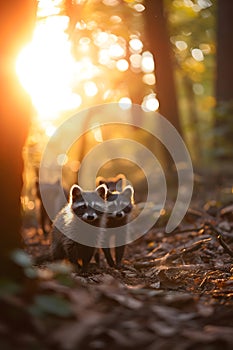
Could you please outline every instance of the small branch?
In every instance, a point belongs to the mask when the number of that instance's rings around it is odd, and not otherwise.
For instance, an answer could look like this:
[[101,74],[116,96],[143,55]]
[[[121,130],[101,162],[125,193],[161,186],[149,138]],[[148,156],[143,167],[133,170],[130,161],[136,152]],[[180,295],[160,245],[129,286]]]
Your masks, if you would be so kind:
[[232,257],[233,257],[233,252],[224,240],[223,237],[222,233],[219,229],[214,227],[213,225],[209,223],[210,224],[208,224],[212,231],[216,234],[217,234],[217,238],[220,244],[228,254]]
[[210,238],[205,238],[207,239],[203,239],[194,243],[189,247],[185,248],[181,251],[181,254],[184,255],[194,251],[199,250],[202,246],[204,244],[210,241],[212,239]]
[[172,234],[182,233],[193,232],[198,232],[205,229],[205,225],[203,225],[201,226],[196,228],[194,227],[189,229],[177,230],[172,231]]
[[221,235],[218,235],[217,238],[219,242],[226,252],[232,257],[233,257],[233,252],[227,244],[226,244]]
[[180,248],[177,252],[171,253],[173,252],[168,253],[161,258],[159,258],[149,262],[142,262],[136,263],[135,262],[134,267],[138,269],[141,268],[145,268],[152,267],[165,264],[168,263],[170,263],[175,260],[182,257],[187,254],[200,249],[201,247],[202,249],[202,245],[210,241],[211,239],[212,238],[208,238],[194,243],[189,247],[185,248]]

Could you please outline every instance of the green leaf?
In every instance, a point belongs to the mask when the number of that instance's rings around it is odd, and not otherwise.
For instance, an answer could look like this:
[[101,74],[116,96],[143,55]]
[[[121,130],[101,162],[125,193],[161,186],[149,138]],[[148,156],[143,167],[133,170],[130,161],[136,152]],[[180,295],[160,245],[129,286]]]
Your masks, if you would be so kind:
[[11,256],[12,260],[18,265],[22,267],[31,267],[32,265],[32,260],[30,256],[25,252],[22,250],[18,249],[14,251],[13,252]]
[[73,312],[71,308],[71,304],[66,300],[63,297],[54,295],[37,295],[35,298],[35,303],[32,308],[31,310],[36,313],[40,315],[41,314],[50,314],[55,316],[64,317],[68,317],[73,315]]

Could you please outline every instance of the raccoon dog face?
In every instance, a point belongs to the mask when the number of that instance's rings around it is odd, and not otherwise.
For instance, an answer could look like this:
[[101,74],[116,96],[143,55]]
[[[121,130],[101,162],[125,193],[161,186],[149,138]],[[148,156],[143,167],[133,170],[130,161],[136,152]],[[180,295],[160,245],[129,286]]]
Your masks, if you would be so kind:
[[70,205],[75,214],[82,220],[88,222],[94,222],[100,219],[104,212],[105,206],[104,200],[105,200],[107,193],[107,186],[103,185],[98,186],[95,191],[83,191],[80,186],[76,185],[72,185],[70,192]]
[[111,191],[108,195],[108,206],[107,204],[108,212],[108,217],[111,218],[123,218],[131,212],[133,208],[134,204],[134,191],[132,186],[129,185],[125,187],[125,189],[121,192],[115,192],[111,193]]
[[119,174],[115,177],[106,178],[99,176],[101,177],[97,177],[96,182],[96,186],[103,184],[105,184],[111,193],[112,192],[116,192],[114,191],[121,192],[123,190],[126,184],[126,178],[124,174]]

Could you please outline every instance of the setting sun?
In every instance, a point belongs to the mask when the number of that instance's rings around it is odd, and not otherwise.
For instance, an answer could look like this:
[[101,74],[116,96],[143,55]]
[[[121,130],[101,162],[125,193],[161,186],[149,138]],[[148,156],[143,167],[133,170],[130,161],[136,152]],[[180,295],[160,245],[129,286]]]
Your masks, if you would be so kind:
[[[66,118],[67,111],[73,113],[92,104],[95,104],[118,101],[128,96],[130,103],[134,103],[130,90],[129,84],[134,81],[135,75],[142,73],[141,83],[152,87],[156,81],[154,71],[155,66],[153,56],[149,51],[143,51],[144,45],[139,34],[127,34],[129,38],[121,32],[117,35],[108,24],[104,25],[97,20],[92,18],[91,8],[83,1],[77,2],[77,6],[82,5],[88,13],[87,17],[75,19],[74,25],[72,14],[67,10],[65,1],[59,0],[54,1],[42,0],[38,2],[37,19],[32,39],[30,43],[22,49],[17,59],[16,70],[21,83],[30,96],[35,110],[36,118],[47,135],[52,135],[61,118]],[[155,110],[158,106],[158,101],[152,98],[145,98],[141,97],[142,108],[149,110]],[[110,22],[114,25],[122,23],[122,18],[118,16],[110,16]],[[122,79],[119,86],[118,81],[123,73],[132,75],[129,82]]]
[[75,62],[71,54],[71,46],[68,40],[68,35],[64,32],[68,24],[68,18],[64,16],[46,18],[48,19],[38,22],[34,32],[32,42],[21,51],[17,61],[16,67],[21,83],[31,96],[33,104],[36,108],[39,119],[52,119],[56,118],[59,112],[71,108],[75,108],[79,106],[81,102],[81,98],[77,95],[75,96],[72,91],[71,85]]

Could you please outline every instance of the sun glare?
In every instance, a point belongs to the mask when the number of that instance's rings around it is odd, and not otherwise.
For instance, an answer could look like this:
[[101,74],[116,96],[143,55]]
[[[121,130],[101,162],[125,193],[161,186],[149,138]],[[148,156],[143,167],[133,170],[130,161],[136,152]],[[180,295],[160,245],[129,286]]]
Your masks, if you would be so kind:
[[136,53],[140,53],[142,51],[143,45],[143,44],[140,39],[136,38],[134,38],[130,40],[129,45],[130,43],[130,47],[132,51],[132,52]]
[[91,81],[90,82],[86,82],[84,85],[85,94],[89,97],[93,97],[94,96],[98,93],[98,89],[95,83]]
[[151,73],[153,72],[155,67],[154,62],[153,55],[148,51],[147,51],[142,54],[142,56],[141,67],[143,72],[146,73]]
[[131,108],[132,104],[132,102],[130,98],[126,97],[122,97],[119,101],[119,105],[122,110],[127,110]]
[[96,141],[100,143],[104,142],[103,141],[103,137],[101,128],[99,124],[97,124],[93,126],[93,128],[92,132]]
[[159,102],[157,98],[156,99],[156,94],[152,93],[144,97],[142,105],[143,110],[146,112],[152,112],[158,110],[159,106]]
[[[19,54],[16,64],[16,70],[21,83],[31,97],[37,116],[46,135],[50,136],[55,132],[57,121],[68,111],[77,111],[80,107],[84,108],[90,103],[100,103],[101,99],[109,102],[118,100],[120,105],[129,109],[132,103],[131,98],[125,97],[119,101],[120,96],[129,94],[127,86],[124,91],[119,91],[123,84],[121,84],[119,89],[115,88],[120,72],[126,72],[130,74],[142,73],[142,83],[152,86],[156,81],[154,70],[155,66],[153,55],[148,51],[143,51],[144,46],[139,34],[129,34],[128,41],[123,34],[118,36],[102,26],[98,26],[97,22],[90,17],[89,22],[81,19],[75,23],[74,28],[76,39],[71,39],[69,35],[71,18],[64,14],[64,0],[40,0],[38,3],[37,22],[31,42]],[[153,97],[145,97],[143,106],[148,110],[156,110],[158,106],[158,100]],[[192,53],[195,60],[202,60],[202,50],[193,48]],[[122,22],[121,15],[112,15],[109,20],[116,25]],[[133,11],[142,12],[146,8],[141,4],[136,4]],[[115,6],[116,0],[106,0],[109,6]],[[84,4],[85,0],[78,0],[75,4]]]
[[52,119],[56,118],[59,112],[70,107],[72,108],[80,105],[80,98],[72,93],[71,85],[75,62],[71,54],[71,46],[64,31],[67,27],[68,23],[68,18],[64,16],[49,17],[44,21],[38,22],[34,32],[32,42],[21,51],[16,64],[16,69],[21,83],[31,96],[34,105],[38,113],[40,119],[48,119],[48,115]]
[[118,70],[122,72],[127,71],[127,70],[129,66],[128,61],[124,59],[121,59],[117,61],[116,66]]
[[55,125],[54,127],[50,122],[44,122],[43,121],[42,126],[45,131],[45,134],[49,137],[50,137],[55,133],[56,129]]

